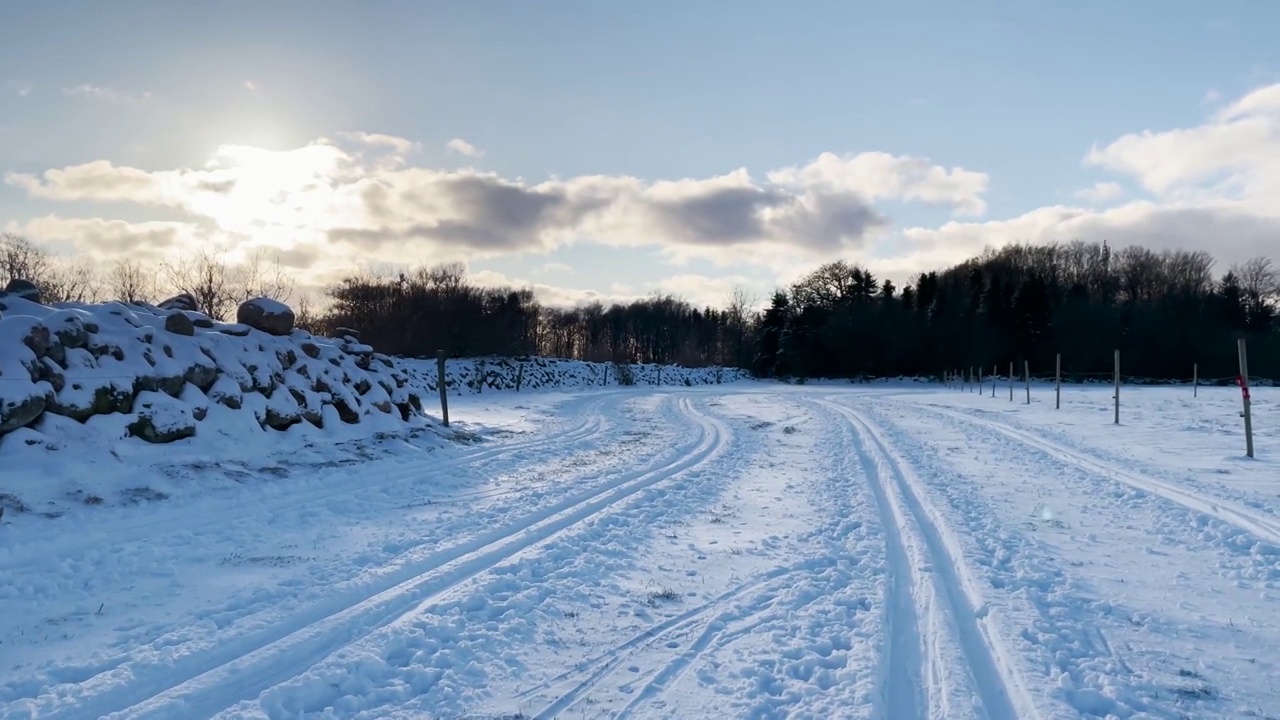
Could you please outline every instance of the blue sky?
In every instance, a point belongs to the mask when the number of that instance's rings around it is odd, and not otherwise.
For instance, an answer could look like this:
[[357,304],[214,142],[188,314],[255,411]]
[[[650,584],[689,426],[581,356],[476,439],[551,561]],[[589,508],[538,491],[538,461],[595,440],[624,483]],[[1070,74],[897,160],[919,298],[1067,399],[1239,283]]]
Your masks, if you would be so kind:
[[[9,3],[0,10],[7,41],[0,45],[0,226],[60,249],[104,257],[137,249],[143,258],[205,242],[289,249],[300,278],[317,286],[355,264],[466,259],[481,279],[535,282],[548,298],[623,297],[666,287],[708,303],[737,282],[762,292],[827,259],[854,259],[896,279],[1010,240],[1104,239],[1203,246],[1230,262],[1269,248],[1271,213],[1258,199],[1277,180],[1280,104],[1268,94],[1280,77],[1274,30],[1280,26],[1280,5],[1265,3],[792,2],[581,2],[181,3]],[[305,172],[340,173],[350,193],[320,197],[303,184],[280,189],[301,198],[290,218],[255,219],[253,198],[238,196],[234,218],[160,187],[199,181],[219,147],[250,147],[282,152],[265,174],[239,151],[224,152],[218,178],[273,177],[294,152],[323,139],[342,152]],[[369,182],[393,188],[395,208],[359,204]],[[109,161],[76,182],[44,173]],[[146,177],[134,198],[116,182],[132,169]],[[825,152],[833,159],[822,172],[802,172]],[[1169,153],[1202,164],[1170,170]],[[477,150],[470,155],[446,149],[455,138]],[[791,168],[788,182],[772,182],[768,173]],[[741,168],[750,178],[710,183]],[[354,132],[405,139],[401,147]],[[680,179],[694,185],[654,188],[653,184]],[[875,164],[853,160],[877,152]],[[306,226],[306,214],[328,221]]]

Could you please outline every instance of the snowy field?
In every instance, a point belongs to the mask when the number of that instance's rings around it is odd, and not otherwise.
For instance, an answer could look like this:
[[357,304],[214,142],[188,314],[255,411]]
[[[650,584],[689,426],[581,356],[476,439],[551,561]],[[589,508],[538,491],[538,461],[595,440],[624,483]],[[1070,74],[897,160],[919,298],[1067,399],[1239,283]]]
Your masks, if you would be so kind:
[[334,444],[283,445],[265,456],[231,461],[179,452],[164,466],[138,464],[133,503],[74,504],[58,518],[8,512],[0,523],[0,712],[2,718],[930,718],[1280,718],[1280,389],[1254,389],[1257,460],[1245,460],[1237,388],[1124,388],[1121,426],[1112,425],[1110,388],[1068,387],[1056,411],[1051,389],[1037,386],[1031,406],[1002,387],[994,397],[918,385],[738,385],[472,395],[451,400],[454,432],[426,429]]

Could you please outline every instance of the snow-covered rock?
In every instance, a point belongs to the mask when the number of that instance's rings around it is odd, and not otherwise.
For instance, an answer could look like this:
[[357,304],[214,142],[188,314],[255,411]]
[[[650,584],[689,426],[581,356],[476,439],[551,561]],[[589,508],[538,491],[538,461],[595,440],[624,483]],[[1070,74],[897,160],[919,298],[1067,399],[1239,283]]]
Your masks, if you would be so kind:
[[266,298],[259,297],[246,301],[239,306],[237,313],[237,322],[275,336],[285,336],[292,332],[295,322],[295,315],[292,309],[283,303]]
[[[303,424],[324,430],[330,422],[357,427],[372,418],[383,418],[370,433],[387,429],[385,425],[424,422],[424,398],[434,398],[438,391],[437,361],[391,358],[360,342],[358,331],[343,328],[338,339],[322,338],[292,327],[293,315],[286,305],[259,298],[244,304],[238,323],[216,323],[192,309],[194,301],[180,296],[165,302],[169,309],[144,303],[61,304],[51,307],[7,294],[0,301],[0,453],[4,452],[4,437],[22,428],[57,435],[77,423],[106,434],[107,442],[133,437],[159,444],[199,436],[207,417],[217,415],[220,435],[284,431]],[[538,358],[478,358],[446,361],[445,388],[451,394],[636,385],[705,385],[744,379],[746,373],[732,369],[598,363]],[[229,422],[226,412],[240,419]]]
[[[93,305],[64,303],[52,308],[9,294],[2,299],[4,316],[0,317],[0,437],[26,426],[40,432],[46,417],[57,415],[83,424],[98,416],[119,415],[124,422],[101,425],[105,432],[119,432],[151,442],[169,442],[197,435],[211,404],[242,411],[244,423],[258,431],[283,430],[304,421],[321,428],[330,406],[343,423],[358,424],[371,415],[384,415],[403,423],[422,417],[420,401],[408,375],[391,363],[371,363],[365,348],[350,348],[349,342],[320,338],[292,329],[292,311],[273,300],[247,303],[262,312],[248,319],[274,330],[267,333],[244,324],[216,324],[196,312],[185,299],[175,298],[168,310],[145,304],[112,303]],[[393,389],[411,388],[393,398]],[[66,426],[55,422],[49,430]]]

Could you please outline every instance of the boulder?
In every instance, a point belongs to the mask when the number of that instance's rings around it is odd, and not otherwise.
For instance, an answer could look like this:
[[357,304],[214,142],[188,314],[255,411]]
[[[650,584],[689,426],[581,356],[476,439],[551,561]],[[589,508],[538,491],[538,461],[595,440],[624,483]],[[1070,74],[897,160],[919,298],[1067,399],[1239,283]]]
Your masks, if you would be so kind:
[[36,284],[28,280],[19,278],[13,278],[7,285],[5,289],[5,293],[36,303],[41,303],[42,301],[40,290]]
[[200,308],[197,299],[190,293],[182,293],[164,301],[159,304],[159,308],[163,310],[170,311],[199,312]]
[[158,393],[144,392],[139,395],[136,405],[137,418],[127,426],[128,434],[150,443],[167,443],[194,436],[196,432],[196,422],[189,408],[173,398]]
[[45,410],[49,402],[49,396],[43,393],[36,392],[19,399],[0,399],[0,434],[6,433],[28,425],[39,417]]
[[185,336],[195,336],[195,326],[193,320],[183,312],[179,311],[171,311],[165,318],[165,329],[172,333]]
[[292,332],[296,318],[293,310],[283,303],[267,298],[258,297],[247,301],[241,304],[237,312],[237,322],[275,336],[287,336]]
[[358,343],[360,340],[360,334],[357,330],[345,327],[337,327],[334,331],[334,337],[339,339],[346,338],[350,338]]
[[87,323],[82,315],[72,310],[60,310],[50,314],[43,319],[43,323],[52,333],[56,337],[58,342],[66,348],[82,348],[88,344],[90,332],[94,332],[98,330],[96,323]]
[[30,325],[22,340],[25,345],[35,354],[37,358],[41,358],[47,355],[54,343],[53,338],[48,327],[38,322]]

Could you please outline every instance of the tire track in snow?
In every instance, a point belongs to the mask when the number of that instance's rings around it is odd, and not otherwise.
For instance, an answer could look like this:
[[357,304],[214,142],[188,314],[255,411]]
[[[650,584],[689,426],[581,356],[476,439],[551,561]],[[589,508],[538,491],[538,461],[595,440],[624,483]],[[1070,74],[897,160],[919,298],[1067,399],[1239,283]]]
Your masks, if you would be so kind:
[[[541,450],[558,443],[576,443],[598,437],[608,428],[608,421],[600,410],[604,402],[621,394],[613,391],[604,397],[594,398],[580,422],[558,434],[538,434],[536,438],[486,447],[447,458],[428,457],[416,460],[385,475],[371,479],[362,479],[358,490],[366,493],[446,470],[499,460],[522,452]],[[93,527],[101,534],[109,533],[113,545],[151,540],[163,532],[195,532],[222,524],[244,512],[244,498],[237,497],[221,503],[203,502],[195,506],[179,506],[157,518],[138,517],[137,513]],[[325,479],[334,487],[328,489],[294,488],[305,493],[302,497],[292,490],[279,499],[256,503],[251,511],[256,514],[268,514],[284,510],[294,510],[317,506],[352,493],[355,488],[336,474]],[[46,562],[48,547],[41,543],[29,550],[0,561],[0,572]],[[57,549],[62,556],[89,550],[102,541],[95,536],[79,545],[63,545]],[[561,455],[564,449],[556,446],[556,452]]]
[[325,657],[388,624],[424,603],[528,548],[541,544],[650,486],[707,462],[724,449],[722,425],[694,410],[686,397],[677,402],[681,415],[692,420],[698,429],[692,441],[681,445],[674,459],[665,459],[530,514],[513,525],[487,533],[402,569],[371,592],[323,603],[282,623],[195,657],[176,658],[161,682],[109,687],[100,699],[60,697],[71,702],[65,713],[51,712],[52,717],[207,717],[300,674]]
[[1067,464],[1083,469],[1089,472],[1155,495],[1194,512],[1199,512],[1268,542],[1280,544],[1280,520],[1260,514],[1231,502],[1183,488],[1171,483],[1121,468],[1110,462],[1092,457],[1026,431],[984,418],[940,408],[934,408],[936,412],[995,431]]
[[[1032,718],[1039,716],[1023,682],[1014,669],[1011,660],[985,620],[986,608],[964,563],[963,555],[933,512],[906,462],[893,453],[880,430],[851,408],[822,399],[819,403],[842,416],[851,426],[869,481],[881,507],[894,576],[909,576],[909,595],[915,595],[929,584],[949,610],[951,630],[957,639],[987,718],[993,720]],[[893,623],[901,618],[894,617],[890,623],[890,653],[886,688],[887,714],[895,718],[908,715],[893,703],[915,701],[910,672],[895,667],[894,652],[909,654],[923,645],[925,651],[923,663],[929,690],[935,692],[944,661],[932,632],[925,635],[908,627],[904,633]],[[889,603],[891,612],[900,612],[908,602],[916,608],[921,605],[919,596],[904,601],[897,589]],[[935,581],[930,584],[911,562],[912,556],[929,564]],[[922,709],[912,702],[909,715],[920,718]],[[929,617],[934,632],[941,618]],[[930,696],[930,716],[938,699]]]

